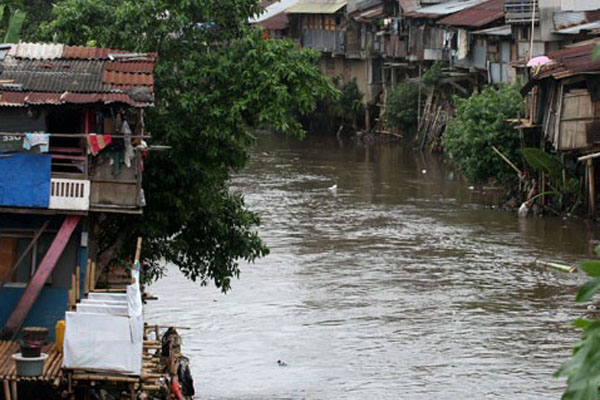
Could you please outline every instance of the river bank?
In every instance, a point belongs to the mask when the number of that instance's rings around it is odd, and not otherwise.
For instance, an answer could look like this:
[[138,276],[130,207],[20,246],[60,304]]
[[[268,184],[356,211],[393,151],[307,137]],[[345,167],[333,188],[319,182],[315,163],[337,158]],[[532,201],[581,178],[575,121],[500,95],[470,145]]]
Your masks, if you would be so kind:
[[[591,241],[600,238],[597,228],[581,221],[552,218],[518,219],[515,214],[486,206],[484,196],[469,189],[469,184],[450,178],[445,166],[434,157],[394,144],[364,146],[331,137],[309,137],[304,141],[273,135],[260,135],[249,167],[235,178],[235,188],[245,193],[249,206],[263,215],[261,234],[271,248],[271,255],[253,265],[243,265],[241,277],[226,296],[211,288],[199,289],[171,268],[168,277],[149,288],[162,300],[146,307],[147,318],[193,328],[182,332],[199,392],[207,399],[398,399],[464,398],[509,399],[560,398],[565,383],[550,376],[568,356],[578,334],[567,324],[587,311],[573,302],[574,294],[583,277],[524,266],[538,257],[572,264],[590,256]],[[275,363],[281,358],[289,365],[283,369]],[[337,183],[336,194],[327,189]]]

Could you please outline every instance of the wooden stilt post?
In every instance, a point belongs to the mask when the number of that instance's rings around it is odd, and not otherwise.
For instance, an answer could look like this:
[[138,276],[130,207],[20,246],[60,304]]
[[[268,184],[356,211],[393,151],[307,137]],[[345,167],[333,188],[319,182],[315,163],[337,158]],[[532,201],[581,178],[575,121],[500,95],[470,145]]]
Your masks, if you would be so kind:
[[596,214],[596,206],[595,183],[595,179],[594,172],[593,159],[588,159],[587,162],[588,174],[589,196],[589,210],[591,217],[595,218]]

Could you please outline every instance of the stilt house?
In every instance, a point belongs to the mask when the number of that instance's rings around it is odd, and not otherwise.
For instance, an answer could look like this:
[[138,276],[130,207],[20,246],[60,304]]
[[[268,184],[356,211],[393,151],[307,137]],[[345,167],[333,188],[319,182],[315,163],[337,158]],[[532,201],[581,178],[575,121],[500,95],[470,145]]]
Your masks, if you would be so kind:
[[83,295],[86,261],[96,253],[93,225],[103,214],[114,213],[141,214],[145,203],[142,187],[143,156],[145,148],[144,109],[153,105],[153,72],[156,55],[125,52],[108,49],[66,46],[59,44],[20,43],[0,45],[0,325],[3,339],[14,339],[22,326],[29,325],[48,327],[52,337],[57,320],[63,319],[69,304]]

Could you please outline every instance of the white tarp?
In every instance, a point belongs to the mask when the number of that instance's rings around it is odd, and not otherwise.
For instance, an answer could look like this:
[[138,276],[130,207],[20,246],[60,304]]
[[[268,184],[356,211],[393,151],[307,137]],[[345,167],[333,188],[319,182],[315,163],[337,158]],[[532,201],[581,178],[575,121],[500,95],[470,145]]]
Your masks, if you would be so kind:
[[81,303],[76,306],[77,312],[92,313],[98,313],[118,315],[122,315],[129,316],[129,311],[127,305],[119,306],[121,305],[98,304],[85,304]]
[[[127,288],[127,293],[119,296],[109,295],[98,296],[94,293],[89,294],[90,300],[113,300],[126,301],[126,307],[112,304],[93,304],[89,303],[77,304],[78,312],[66,312],[66,325],[63,360],[63,367],[73,369],[107,370],[120,372],[132,375],[140,375],[142,366],[143,324],[141,293],[138,284],[134,283]],[[110,313],[94,312],[84,312],[92,309],[110,311],[116,310],[125,311],[128,316],[114,315]]]
[[93,293],[93,292],[88,294],[88,299],[93,300],[110,300],[127,301],[127,294],[125,293]]
[[128,302],[126,300],[122,301],[116,300],[98,300],[86,299],[82,299],[81,303],[84,304],[91,304],[91,305],[95,304],[110,305],[114,305],[127,307],[128,306]]

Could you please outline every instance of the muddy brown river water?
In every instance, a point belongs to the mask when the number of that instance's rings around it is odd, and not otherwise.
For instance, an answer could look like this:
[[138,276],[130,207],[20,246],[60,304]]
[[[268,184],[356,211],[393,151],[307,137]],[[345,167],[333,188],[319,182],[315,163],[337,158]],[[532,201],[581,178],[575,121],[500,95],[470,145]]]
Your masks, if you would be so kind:
[[[359,145],[329,137],[311,137],[302,142],[281,136],[260,136],[249,167],[234,179],[234,188],[245,193],[248,205],[262,215],[261,235],[271,248],[271,255],[243,268],[241,279],[233,282],[233,290],[225,296],[217,290],[188,282],[172,267],[167,278],[151,286],[150,291],[161,299],[146,306],[146,318],[154,322],[192,327],[182,333],[185,353],[190,357],[199,399],[322,399],[326,400],[399,399],[559,399],[565,383],[550,376],[569,353],[577,335],[567,324],[589,310],[573,302],[574,293],[585,277],[524,266],[537,258],[571,264],[590,256],[597,230],[585,222],[552,218],[519,220],[515,214],[489,207],[491,196],[469,188],[435,157],[417,154],[399,144]],[[278,359],[286,361],[288,367],[278,367]]]

